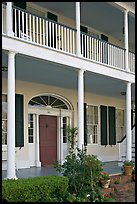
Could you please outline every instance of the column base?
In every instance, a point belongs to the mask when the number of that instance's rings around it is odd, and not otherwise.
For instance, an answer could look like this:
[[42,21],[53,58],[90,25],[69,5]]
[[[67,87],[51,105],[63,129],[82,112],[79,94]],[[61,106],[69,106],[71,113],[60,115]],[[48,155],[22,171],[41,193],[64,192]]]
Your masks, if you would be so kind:
[[15,176],[16,177],[7,177],[3,179],[6,180],[12,180],[10,179],[15,180],[19,179]]
[[37,161],[39,162],[36,162],[36,167],[41,167],[41,162]]

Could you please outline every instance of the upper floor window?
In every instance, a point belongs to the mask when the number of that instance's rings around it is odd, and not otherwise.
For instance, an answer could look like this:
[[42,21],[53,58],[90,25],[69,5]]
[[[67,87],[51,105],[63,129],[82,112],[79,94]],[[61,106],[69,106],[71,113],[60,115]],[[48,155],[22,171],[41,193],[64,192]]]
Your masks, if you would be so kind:
[[97,142],[98,130],[98,106],[88,105],[87,106],[87,110],[86,108],[87,112],[87,143],[90,144],[97,144],[98,140]]
[[3,94],[2,95],[2,145],[7,145],[7,95]]

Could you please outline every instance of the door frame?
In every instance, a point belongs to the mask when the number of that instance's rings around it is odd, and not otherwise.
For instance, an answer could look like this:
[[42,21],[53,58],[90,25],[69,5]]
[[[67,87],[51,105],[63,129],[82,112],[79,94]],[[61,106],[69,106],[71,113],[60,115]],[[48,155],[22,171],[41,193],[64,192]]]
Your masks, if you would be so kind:
[[35,166],[40,167],[41,167],[40,157],[39,150],[39,115],[46,115],[53,116],[57,116],[57,160],[61,162],[62,165],[64,159],[63,158],[63,131],[61,130],[63,117],[70,117],[70,123],[72,126],[73,116],[73,110],[59,109],[55,108],[43,107],[36,107],[28,106],[28,113],[34,114],[36,115],[36,119],[34,125],[35,130],[36,128],[35,141]]

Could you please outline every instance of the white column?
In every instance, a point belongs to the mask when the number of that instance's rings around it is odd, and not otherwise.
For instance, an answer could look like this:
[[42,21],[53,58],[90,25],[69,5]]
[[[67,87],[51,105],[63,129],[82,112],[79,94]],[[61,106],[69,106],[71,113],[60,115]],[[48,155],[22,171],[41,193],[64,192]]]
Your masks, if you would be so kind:
[[14,36],[13,27],[13,21],[12,6],[12,2],[7,2],[6,11],[6,34],[9,36]]
[[128,72],[129,71],[128,60],[129,49],[128,46],[128,12],[129,11],[125,10],[124,15],[124,35],[125,33],[124,37],[125,49],[125,68]]
[[15,53],[11,51],[9,51],[8,56],[8,85],[7,110],[7,179],[16,179],[15,162]]
[[80,37],[80,2],[76,2],[76,31],[77,29],[76,36],[76,52],[77,56],[80,56],[81,54]]
[[132,140],[131,125],[131,83],[129,82],[127,82],[126,98],[126,131],[127,143],[127,147],[126,151],[127,153],[126,158],[127,160],[131,160],[132,158]]
[[60,128],[61,126],[60,131],[61,131],[60,134],[60,163],[63,164],[63,117],[61,117],[61,110],[60,113]]
[[78,148],[82,149],[82,146],[84,146],[84,70],[79,70],[78,73]]
[[41,165],[39,153],[39,116],[40,115],[36,114],[36,139],[37,137],[36,144],[36,165],[37,167],[41,167]]

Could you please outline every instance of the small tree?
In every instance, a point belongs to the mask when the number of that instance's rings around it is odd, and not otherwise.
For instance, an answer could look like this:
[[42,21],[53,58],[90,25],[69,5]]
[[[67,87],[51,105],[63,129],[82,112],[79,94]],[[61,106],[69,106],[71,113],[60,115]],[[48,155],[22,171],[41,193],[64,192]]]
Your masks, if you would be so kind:
[[70,154],[74,152],[75,152],[76,146],[76,144],[77,140],[76,140],[78,132],[77,128],[75,127],[69,128],[71,127],[67,127],[66,132],[67,130],[69,145],[69,154]]
[[[97,188],[99,187],[99,180],[100,174],[103,170],[102,166],[102,162],[98,160],[96,155],[89,155],[88,156],[86,147],[85,147],[81,149],[75,147],[76,144],[77,128],[67,128],[68,134],[68,140],[70,143],[68,156],[65,158],[65,162],[61,165],[58,161],[55,163],[55,167],[58,172],[62,173],[63,176],[67,176],[69,179],[69,183],[68,192],[72,194],[74,193],[77,197],[78,196],[82,197],[88,194],[90,194],[91,200],[94,200]],[[77,149],[77,155],[76,153],[75,149],[76,151]]]

